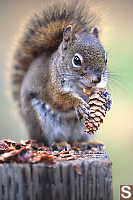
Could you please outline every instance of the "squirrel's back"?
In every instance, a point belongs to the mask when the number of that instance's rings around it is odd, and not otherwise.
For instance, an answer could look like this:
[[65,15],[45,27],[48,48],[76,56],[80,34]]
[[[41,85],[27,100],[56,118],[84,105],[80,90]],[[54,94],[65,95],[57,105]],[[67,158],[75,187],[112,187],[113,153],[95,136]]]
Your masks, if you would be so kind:
[[78,1],[72,1],[68,3],[57,1],[53,4],[46,4],[45,8],[40,13],[36,14],[31,18],[23,31],[21,38],[19,40],[12,57],[10,76],[11,75],[12,92],[15,99],[19,102],[20,92],[20,88],[23,81],[25,75],[33,60],[39,56],[43,53],[45,53],[49,55],[55,51],[58,47],[61,41],[62,41],[64,29],[70,24],[73,25],[75,32],[84,31],[90,33],[91,29],[95,26],[96,16],[91,12],[89,8],[87,8],[87,13],[82,5],[86,2]]

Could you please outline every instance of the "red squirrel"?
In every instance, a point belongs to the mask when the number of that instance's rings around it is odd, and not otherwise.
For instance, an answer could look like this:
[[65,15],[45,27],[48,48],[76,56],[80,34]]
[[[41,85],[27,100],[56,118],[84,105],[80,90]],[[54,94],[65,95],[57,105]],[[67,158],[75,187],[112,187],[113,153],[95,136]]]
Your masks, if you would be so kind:
[[89,106],[83,94],[83,87],[87,87],[92,93],[96,88],[105,87],[107,83],[107,58],[106,53],[99,39],[99,31],[96,25],[95,18],[91,12],[92,11],[85,12],[83,6],[80,6],[81,2],[76,5],[72,2],[68,4],[62,2],[59,5],[55,4],[44,8],[39,14],[35,14],[29,21],[24,30],[12,57],[11,70],[12,93],[19,106],[21,114],[23,118],[29,133],[31,139],[34,139],[47,145],[51,145],[52,143],[65,141],[70,144],[72,144],[77,141],[89,141],[91,137],[87,134],[85,134],[77,114],[86,116],[85,111],[89,112]]

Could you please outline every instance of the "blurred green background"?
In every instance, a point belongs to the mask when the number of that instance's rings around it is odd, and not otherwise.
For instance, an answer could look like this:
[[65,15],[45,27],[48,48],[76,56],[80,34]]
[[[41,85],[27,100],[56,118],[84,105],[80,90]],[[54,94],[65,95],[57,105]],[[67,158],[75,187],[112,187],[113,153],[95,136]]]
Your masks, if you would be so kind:
[[[103,15],[101,38],[108,55],[108,59],[109,71],[112,73],[109,81],[109,88],[112,93],[113,103],[111,111],[107,115],[96,139],[102,140],[105,143],[107,151],[113,163],[113,177],[114,199],[115,200],[119,199],[118,195],[119,191],[119,184],[133,184],[133,119],[133,54],[133,0],[119,0],[116,2],[111,0],[109,1],[97,1],[98,8]],[[44,0],[25,0],[21,1],[13,0],[0,0],[0,89],[1,93],[0,102],[0,125],[1,129],[0,138],[8,138],[20,140],[21,139],[27,138],[26,131],[22,122],[12,102],[7,95],[8,91],[7,76],[7,66],[8,56],[10,55],[12,47],[14,43],[14,39],[25,19],[35,10],[39,8],[43,8]]]

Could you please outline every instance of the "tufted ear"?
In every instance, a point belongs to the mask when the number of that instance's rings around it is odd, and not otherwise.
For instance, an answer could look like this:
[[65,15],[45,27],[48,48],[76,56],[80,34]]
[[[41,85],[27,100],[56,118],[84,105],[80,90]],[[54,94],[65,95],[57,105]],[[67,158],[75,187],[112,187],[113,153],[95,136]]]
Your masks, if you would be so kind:
[[63,49],[67,49],[69,41],[71,41],[72,40],[74,35],[73,30],[73,29],[72,25],[68,25],[64,31],[63,36]]
[[100,31],[98,27],[94,27],[92,31],[92,33],[98,40],[99,37],[99,33]]

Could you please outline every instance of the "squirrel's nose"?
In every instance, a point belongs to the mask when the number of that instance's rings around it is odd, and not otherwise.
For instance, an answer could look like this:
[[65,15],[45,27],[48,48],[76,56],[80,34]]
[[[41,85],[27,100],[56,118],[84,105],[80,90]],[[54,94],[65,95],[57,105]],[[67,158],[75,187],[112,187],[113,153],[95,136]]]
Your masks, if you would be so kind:
[[92,82],[95,84],[99,83],[101,80],[101,74],[96,74],[98,75],[93,75],[92,78]]
[[97,70],[98,71],[90,70],[87,66],[85,69],[86,74],[90,80],[91,83],[96,84],[100,83],[101,79],[101,72]]

